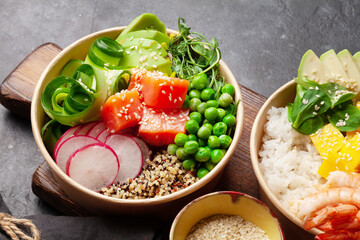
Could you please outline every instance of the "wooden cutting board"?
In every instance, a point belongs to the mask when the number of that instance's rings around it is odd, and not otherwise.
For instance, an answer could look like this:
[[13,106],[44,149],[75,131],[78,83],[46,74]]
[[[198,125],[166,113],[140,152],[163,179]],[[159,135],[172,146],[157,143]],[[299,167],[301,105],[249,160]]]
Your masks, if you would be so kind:
[[[48,64],[62,49],[54,43],[47,43],[38,47],[25,58],[7,77],[0,86],[0,100],[1,104],[15,114],[30,120],[30,108],[33,91],[42,73]],[[245,87],[240,85],[244,107],[244,124],[241,139],[233,156],[226,168],[224,173],[216,190],[231,190],[246,193],[255,197],[260,198],[259,191],[259,187],[252,167],[249,149],[250,134],[252,125],[258,111],[266,100],[266,97],[256,93]],[[48,164],[44,161],[36,170],[33,175],[32,182],[32,190],[38,197],[59,211],[66,215],[75,216],[90,216],[90,213],[73,202],[62,190],[54,178]],[[313,239],[313,236],[298,227],[285,218],[269,203],[267,203],[275,212],[278,216],[284,229],[287,239]]]

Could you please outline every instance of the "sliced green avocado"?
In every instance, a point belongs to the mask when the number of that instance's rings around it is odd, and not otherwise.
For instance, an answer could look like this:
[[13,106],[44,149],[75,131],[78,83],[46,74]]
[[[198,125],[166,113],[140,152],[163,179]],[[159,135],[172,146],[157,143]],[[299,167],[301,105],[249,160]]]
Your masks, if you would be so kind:
[[164,34],[166,34],[166,29],[165,25],[156,15],[149,13],[144,13],[134,19],[120,35],[121,37],[129,32],[132,32],[140,30],[147,30],[151,29],[156,30]]
[[128,48],[133,46],[137,46],[142,48],[145,49],[156,52],[158,56],[164,57],[168,54],[167,53],[164,47],[156,41],[151,39],[139,38],[135,38],[131,39],[128,38],[124,39],[119,42],[124,48]]
[[343,67],[345,71],[349,78],[349,82],[351,87],[349,88],[357,92],[359,91],[360,83],[360,72],[355,61],[354,60],[352,54],[346,49],[344,49],[337,54],[337,56]]
[[328,70],[313,51],[314,50],[308,50],[303,56],[300,63],[298,70],[298,78],[301,79],[307,78],[308,79],[319,83],[323,83],[328,82]]
[[146,49],[140,48],[137,49],[133,47],[128,47],[130,48],[125,48],[125,53],[120,61],[119,65],[122,66],[130,66],[138,68],[144,68],[147,70],[151,71],[156,70],[162,72],[168,76],[172,73],[171,68],[171,62],[162,57],[157,55],[152,51]]
[[353,55],[354,62],[355,61],[357,66],[360,72],[360,51],[356,53]]
[[128,33],[123,35],[119,35],[117,39],[116,40],[119,44],[122,40],[127,39],[142,38],[147,39],[151,39],[156,41],[160,44],[166,43],[167,45],[170,41],[170,38],[165,34],[161,32],[154,30],[138,30],[140,31],[128,32]]
[[349,78],[344,69],[337,56],[335,51],[332,49],[320,55],[320,59],[323,63],[328,69],[331,76],[334,82],[344,86],[349,82]]

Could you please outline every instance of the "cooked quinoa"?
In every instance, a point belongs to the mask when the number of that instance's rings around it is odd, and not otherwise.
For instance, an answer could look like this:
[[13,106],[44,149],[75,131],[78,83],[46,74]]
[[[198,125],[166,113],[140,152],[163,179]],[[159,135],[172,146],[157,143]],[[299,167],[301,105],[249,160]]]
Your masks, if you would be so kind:
[[169,155],[165,151],[161,154],[157,154],[153,160],[147,160],[147,163],[140,174],[134,179],[130,179],[126,182],[118,184],[114,184],[107,188],[102,189],[101,193],[108,196],[125,199],[141,199],[158,197],[167,195],[178,191],[195,183],[198,179],[192,172],[185,170],[182,166],[181,162],[179,162],[176,156]]
[[269,240],[265,232],[260,228],[254,224],[244,219],[240,216],[232,215],[220,215],[214,215],[207,218],[203,219],[193,226],[190,232],[186,238],[186,240],[218,240],[222,239],[227,240]]

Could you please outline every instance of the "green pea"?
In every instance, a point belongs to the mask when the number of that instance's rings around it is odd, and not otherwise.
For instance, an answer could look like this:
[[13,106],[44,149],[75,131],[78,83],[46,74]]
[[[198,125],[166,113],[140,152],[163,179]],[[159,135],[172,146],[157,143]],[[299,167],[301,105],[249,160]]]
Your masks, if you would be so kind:
[[194,134],[189,134],[188,137],[188,141],[197,141],[198,139],[196,135]]
[[183,147],[179,147],[176,151],[176,155],[178,159],[183,160],[187,158],[188,156],[188,154],[186,153],[184,148]]
[[226,134],[227,130],[227,125],[225,123],[221,122],[217,122],[213,127],[213,134],[217,136],[222,136],[220,135]]
[[209,119],[204,119],[203,124],[203,125],[207,123],[211,124],[212,125],[216,122],[212,121],[207,120]]
[[197,177],[200,179],[206,176],[209,172],[206,168],[202,168],[198,169],[197,173]]
[[204,126],[201,126],[198,131],[197,134],[198,137],[202,139],[208,139],[208,138],[211,134],[211,133],[210,129]]
[[226,111],[222,108],[218,108],[217,111],[218,109],[218,116],[217,121],[222,121],[222,120],[225,116],[226,115]]
[[212,149],[211,156],[210,160],[211,162],[216,164],[220,162],[220,161],[224,156],[225,155],[223,151],[219,149],[214,149],[213,151]]
[[200,127],[199,128],[199,123],[195,120],[193,119],[188,120],[185,124],[185,127],[188,132],[192,134],[193,134],[197,133]]
[[202,117],[201,113],[197,112],[192,112],[191,114],[190,112],[189,118],[192,119],[196,120],[199,124],[202,122]]
[[207,144],[204,148],[209,149],[207,150],[211,153],[212,150]]
[[223,93],[227,93],[233,97],[234,97],[235,93],[235,89],[233,85],[229,84],[225,84],[221,89],[222,94]]
[[207,122],[208,123],[205,123],[202,125],[210,129],[211,132],[213,128],[213,125]]
[[175,144],[169,144],[167,148],[167,152],[171,155],[176,155],[176,151],[178,148],[179,147]]
[[186,134],[182,133],[178,133],[175,137],[174,141],[176,145],[180,147],[184,146],[185,142],[189,141],[188,140],[188,136]]
[[185,170],[193,170],[195,168],[196,164],[195,160],[191,159],[187,159],[183,161],[182,164]]
[[188,95],[189,95],[190,99],[196,98],[200,98],[201,96],[201,92],[195,89],[194,89],[190,91]]
[[234,115],[230,114],[226,115],[224,118],[223,116],[222,122],[224,122],[229,128],[235,125],[236,123],[236,119]]
[[206,102],[206,104],[207,108],[212,107],[218,108],[218,101],[214,100],[210,100]]
[[208,141],[208,145],[211,149],[215,149],[220,147],[220,140],[217,136],[211,135],[210,137],[209,135]]
[[221,148],[227,149],[230,145],[232,142],[232,138],[230,136],[226,135],[222,135],[219,137],[220,143]]
[[213,89],[209,88],[204,88],[206,89],[202,90],[201,95],[201,99],[204,101],[213,100],[215,96],[215,91]]
[[191,111],[195,111],[197,110],[197,106],[201,103],[201,100],[198,98],[192,98],[189,103],[189,107]]
[[210,121],[214,121],[218,116],[218,112],[217,108],[213,107],[209,107],[211,108],[207,108],[204,113],[205,118],[209,120]]
[[200,138],[199,137],[197,141],[199,145],[199,147],[205,147],[207,145],[207,141]]
[[199,147],[196,153],[195,154],[195,159],[199,162],[204,162],[208,161],[211,157],[211,152],[208,148],[204,147]]
[[187,141],[184,146],[185,151],[187,154],[191,154],[196,153],[199,147],[198,142],[196,141]]
[[202,90],[208,86],[208,82],[206,74],[202,73],[204,74],[202,74],[195,76],[193,80],[192,79],[192,84],[193,88],[194,88],[201,91]]
[[211,162],[212,161],[207,161],[205,164],[205,168],[210,171],[217,165]]
[[231,95],[227,93],[223,93],[223,95],[222,93],[219,99],[219,104],[220,106],[225,108],[226,107],[230,105],[233,101],[233,99]]
[[197,106],[197,110],[200,114],[204,114],[204,113],[206,109],[206,104],[207,103],[203,102],[201,103]]
[[188,95],[186,95],[186,97],[183,103],[182,108],[185,109],[190,107],[190,100]]

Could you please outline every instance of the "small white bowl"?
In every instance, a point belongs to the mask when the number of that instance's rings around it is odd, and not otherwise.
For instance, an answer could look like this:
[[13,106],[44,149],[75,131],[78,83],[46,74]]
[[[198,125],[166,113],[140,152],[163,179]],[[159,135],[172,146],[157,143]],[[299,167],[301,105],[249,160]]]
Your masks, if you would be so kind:
[[243,193],[228,191],[216,192],[199,197],[184,207],[177,215],[172,224],[169,236],[170,240],[184,240],[189,233],[192,227],[201,220],[210,216],[219,214],[230,215],[236,215],[240,216],[244,219],[251,222],[261,228],[267,235],[270,240],[283,240],[285,239],[279,222],[276,217],[265,204],[255,198]]

